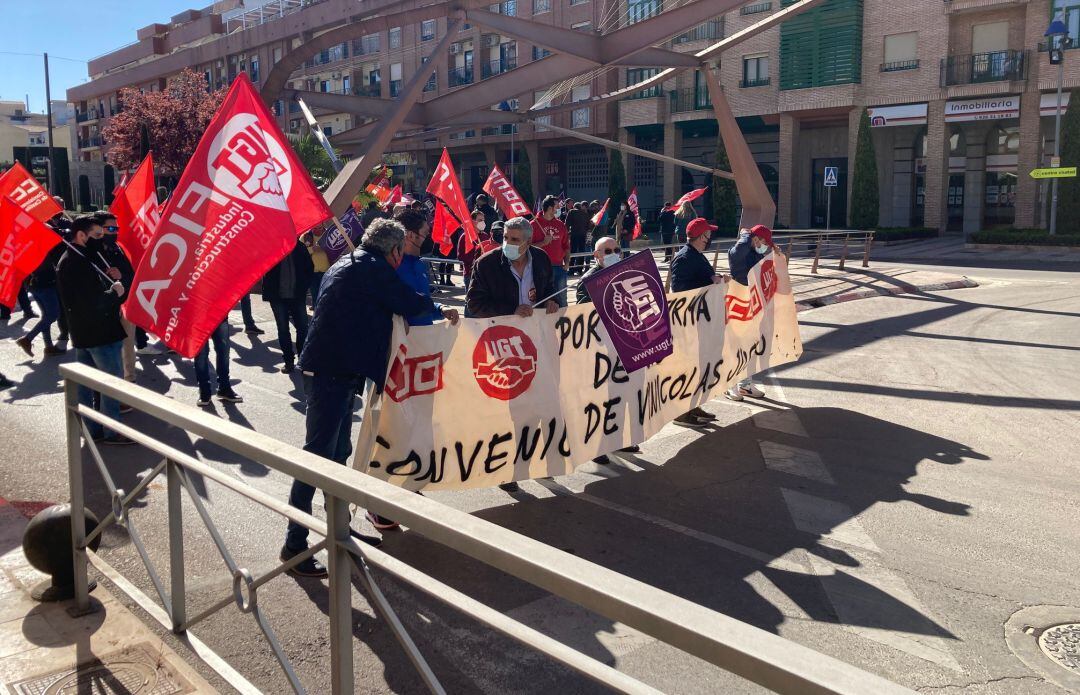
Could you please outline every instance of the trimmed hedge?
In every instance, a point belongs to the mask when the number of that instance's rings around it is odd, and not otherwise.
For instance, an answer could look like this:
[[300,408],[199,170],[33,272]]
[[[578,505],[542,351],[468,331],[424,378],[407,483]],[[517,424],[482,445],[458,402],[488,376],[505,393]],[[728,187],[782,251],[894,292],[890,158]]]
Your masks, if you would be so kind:
[[913,227],[909,228],[901,227],[895,227],[893,228],[879,228],[874,231],[874,237],[876,241],[895,241],[913,239],[936,238],[938,235],[938,230],[934,228],[922,227]]
[[1051,237],[1045,229],[992,229],[979,231],[970,235],[969,242],[983,244],[1053,246],[1080,246],[1080,234],[1058,234]]

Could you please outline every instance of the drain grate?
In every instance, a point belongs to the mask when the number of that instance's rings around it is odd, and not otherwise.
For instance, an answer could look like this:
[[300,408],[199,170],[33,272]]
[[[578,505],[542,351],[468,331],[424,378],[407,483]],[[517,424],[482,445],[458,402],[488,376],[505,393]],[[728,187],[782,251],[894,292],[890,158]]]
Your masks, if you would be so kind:
[[103,656],[76,669],[65,669],[32,677],[11,685],[16,695],[169,695],[177,695],[192,692],[193,688],[162,658],[146,642],[126,649]]
[[1047,628],[1039,637],[1039,645],[1045,655],[1059,665],[1074,672],[1080,673],[1080,623],[1066,623]]

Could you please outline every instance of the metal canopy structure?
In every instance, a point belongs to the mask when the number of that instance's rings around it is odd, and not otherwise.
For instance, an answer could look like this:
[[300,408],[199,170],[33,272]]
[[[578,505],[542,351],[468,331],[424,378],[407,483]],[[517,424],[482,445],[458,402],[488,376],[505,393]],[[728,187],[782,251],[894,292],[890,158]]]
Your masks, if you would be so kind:
[[[802,0],[696,53],[680,53],[658,45],[741,4],[740,0],[688,0],[681,5],[604,34],[591,34],[488,11],[483,0],[453,1],[426,3],[404,0],[398,3],[375,3],[380,6],[353,16],[350,22],[306,41],[281,58],[270,73],[261,93],[267,104],[279,99],[301,99],[314,108],[352,114],[367,122],[332,137],[334,143],[355,153],[324,194],[335,214],[343,213],[392,143],[430,136],[446,128],[525,123],[563,111],[607,103],[658,85],[687,70],[699,69],[707,86],[720,133],[730,161],[730,174],[553,126],[542,121],[536,125],[613,148],[734,179],[743,208],[741,226],[773,223],[775,205],[725,97],[715,66],[722,52],[824,1]],[[337,44],[391,28],[443,17],[447,19],[447,32],[432,48],[426,63],[408,79],[400,93],[392,99],[287,89],[286,84],[293,72],[313,56]],[[423,102],[419,101],[424,87],[463,22],[542,46],[552,54]],[[594,70],[623,66],[661,67],[660,73],[615,91],[572,103],[554,104],[541,102],[526,110],[510,111],[494,110],[489,107],[576,77],[586,77]]]

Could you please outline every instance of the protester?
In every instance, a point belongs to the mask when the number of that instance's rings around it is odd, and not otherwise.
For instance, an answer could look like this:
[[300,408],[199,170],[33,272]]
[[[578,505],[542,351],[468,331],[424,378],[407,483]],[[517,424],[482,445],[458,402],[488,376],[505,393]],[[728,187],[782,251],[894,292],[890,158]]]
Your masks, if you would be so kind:
[[477,231],[480,243],[474,244],[471,251],[465,251],[465,234],[458,235],[456,241],[456,250],[458,259],[462,262],[464,285],[467,293],[470,281],[473,265],[483,252],[482,247],[483,242],[490,239],[490,234],[487,230],[487,224],[483,212],[477,208],[470,214]]
[[384,213],[379,209],[378,202],[373,200],[374,201],[369,201],[365,210],[360,216],[360,221],[361,227],[365,229],[375,220],[385,217]]
[[570,211],[574,209],[575,202],[571,199],[568,198],[560,202],[558,218],[565,224]]
[[[384,383],[394,314],[406,317],[432,312],[435,308],[430,298],[411,289],[397,275],[394,269],[402,263],[405,230],[397,221],[376,220],[364,231],[359,249],[340,258],[324,276],[320,302],[316,307],[309,338],[300,356],[300,368],[313,374],[307,402],[305,451],[345,464],[352,451],[352,418],[357,389],[369,378],[380,393]],[[286,562],[307,549],[308,528],[290,521],[280,556]],[[315,488],[299,479],[293,481],[288,504],[310,515]],[[291,570],[293,574],[311,577],[326,577],[326,568],[314,558],[307,558]],[[352,535],[377,545],[378,539],[360,535],[354,531]]]
[[313,274],[310,281],[309,290],[311,297],[311,306],[313,310],[317,300],[321,281],[325,273],[329,268],[329,260],[325,251],[320,244],[324,231],[317,235],[312,231],[307,231],[301,238],[311,257],[313,265]]
[[690,201],[685,201],[679,207],[675,214],[675,224],[674,243],[685,243],[688,241],[687,232],[687,227],[690,222],[698,217],[694,207]]
[[232,388],[230,377],[230,352],[229,325],[227,319],[215,328],[193,360],[199,391],[198,406],[203,407],[211,405],[211,385],[209,351],[212,342],[215,354],[215,373],[217,384],[216,394],[219,400],[230,403],[239,403],[244,401]]
[[243,295],[240,301],[240,307],[245,329],[245,334],[253,336],[258,335],[262,335],[266,332],[256,326],[252,311],[250,293]]
[[41,335],[45,346],[43,351],[46,356],[64,355],[65,349],[56,346],[52,339],[51,327],[59,319],[60,309],[59,297],[56,287],[56,267],[66,248],[63,244],[59,244],[52,249],[29,279],[30,292],[41,310],[41,318],[33,328],[15,342],[28,356],[33,356],[32,343],[37,335]]
[[[63,238],[69,238],[72,221],[64,212],[60,212],[48,220],[46,224],[59,234]],[[69,338],[67,327],[67,323],[66,314],[63,308],[62,304],[58,304],[59,312],[57,323],[59,333],[56,343],[66,343]],[[58,196],[53,196],[54,201],[63,209],[65,207],[64,200]],[[59,301],[59,293],[57,296]]]
[[499,212],[491,205],[488,197],[484,194],[480,194],[476,196],[474,209],[483,213],[485,224],[489,230],[494,223],[500,220]]
[[670,202],[665,202],[662,210],[658,218],[660,228],[662,244],[666,247],[664,260],[670,262],[674,254],[674,250],[671,246],[675,235],[676,227],[676,223],[675,210]]
[[[17,298],[18,305],[23,313],[23,319],[27,320],[38,317],[38,313],[34,312],[33,307],[28,291],[28,287],[25,281],[21,286]],[[9,320],[12,314],[12,310],[5,306],[0,305],[0,320],[6,321]]]
[[[590,226],[590,220],[583,201],[575,203],[567,213],[565,222],[570,238],[571,254],[578,254],[587,251],[588,245],[587,239]],[[571,260],[571,274],[581,273],[586,267],[587,261],[584,257]]]
[[[431,254],[433,243],[430,236],[431,227],[423,216],[410,209],[405,209],[394,219],[405,229],[404,248],[404,256],[401,263],[396,270],[398,276],[411,288],[419,294],[430,296],[430,281],[427,264],[420,257]],[[435,304],[435,311],[408,317],[408,323],[413,326],[431,325],[435,322],[444,318],[456,323],[458,316],[457,309]]]
[[[302,350],[308,330],[308,319],[306,307],[306,298],[314,272],[312,257],[298,239],[291,253],[267,272],[263,279],[262,296],[270,304],[275,319],[279,345],[285,362],[279,370],[286,375],[295,370],[295,354]],[[290,322],[296,331],[295,352],[290,329]]]
[[[104,262],[120,271],[118,279],[124,286],[125,292],[120,302],[127,301],[134,277],[134,269],[127,255],[117,242],[119,229],[115,215],[103,211],[95,214],[95,218],[103,230],[100,253]],[[122,350],[122,359],[125,381],[134,382],[136,378],[135,326],[121,315],[121,321],[126,333]]]
[[[761,261],[768,252],[776,248],[773,242],[771,229],[763,225],[756,225],[751,230],[742,229],[736,242],[728,251],[730,272],[732,280],[744,286],[748,284],[748,274],[757,263]],[[748,376],[726,392],[726,397],[734,401],[741,401],[746,397],[763,398],[766,394],[754,384],[752,377]]]
[[[689,240],[673,258],[670,268],[671,291],[678,292],[696,289],[723,282],[723,277],[715,274],[712,266],[706,258],[704,254],[711,241],[712,233],[719,229],[702,218],[696,218],[687,225]],[[714,416],[698,406],[675,418],[676,422],[690,426],[700,425],[704,421],[715,420]]]
[[[125,292],[123,284],[113,278],[120,272],[116,269],[105,265],[94,248],[87,246],[94,236],[100,237],[102,229],[93,216],[83,215],[72,222],[71,240],[72,246],[65,251],[57,267],[57,284],[62,304],[67,315],[68,326],[78,362],[94,367],[118,378],[124,377],[121,354],[125,332],[120,320],[121,299]],[[134,442],[119,434],[105,429],[100,424],[87,421],[93,440],[111,444],[130,444]],[[115,400],[102,394],[100,398],[100,410],[108,417],[119,421],[121,405]],[[88,407],[94,407],[94,392],[81,385],[78,390],[79,403]]]
[[551,263],[553,276],[553,290],[559,293],[554,297],[560,307],[567,307],[567,283],[570,260],[570,240],[567,228],[556,216],[557,199],[548,195],[542,202],[540,216],[532,222],[533,231],[532,242],[534,246],[539,246],[547,255]]

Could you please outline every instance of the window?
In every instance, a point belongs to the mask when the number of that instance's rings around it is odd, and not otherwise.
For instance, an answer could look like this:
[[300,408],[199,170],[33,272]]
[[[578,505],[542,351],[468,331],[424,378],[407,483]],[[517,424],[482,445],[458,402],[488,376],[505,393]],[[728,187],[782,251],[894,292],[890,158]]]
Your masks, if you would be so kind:
[[582,4],[589,1],[590,0],[570,0],[570,5],[575,5]]
[[581,128],[588,127],[590,123],[590,108],[586,107],[573,110],[572,115],[572,128]]
[[883,61],[881,68],[883,72],[912,69],[918,66],[917,53],[918,32],[908,32],[884,36]]
[[534,106],[538,108],[545,108],[551,105],[551,100],[548,94],[548,90],[534,92]]
[[661,0],[629,0],[627,8],[627,23],[632,24],[655,16],[659,14],[661,9]]
[[272,56],[273,64],[277,64],[281,60],[282,54],[282,49],[279,47],[273,49]]
[[421,41],[428,41],[434,39],[436,34],[436,20],[426,20],[421,23]]
[[390,67],[390,96],[395,97],[400,94],[402,87],[402,63],[393,63]]
[[552,124],[552,115],[547,115],[543,116],[535,117],[534,122],[537,127],[537,130],[542,132],[544,130],[541,126]]
[[351,94],[351,78],[348,74],[342,77],[342,93],[347,94]]
[[[633,85],[658,74],[660,68],[633,68],[627,70],[626,86]],[[661,85],[656,85],[642,90],[633,95],[633,98],[643,98],[660,96],[661,92]]]
[[503,0],[503,2],[493,4],[488,7],[490,12],[498,14],[503,14],[507,16],[516,16],[516,0]]
[[360,39],[353,41],[353,51],[354,55],[365,55],[379,52],[380,48],[380,34],[371,34],[365,36]]
[[759,13],[771,11],[772,5],[771,0],[767,2],[761,2],[744,6],[740,10],[740,15],[744,16]]
[[588,21],[576,23],[571,25],[571,29],[586,32],[592,32],[591,21]]
[[1076,0],[1054,0],[1052,16],[1056,16],[1059,13],[1065,12],[1065,22],[1068,29],[1068,35],[1073,41],[1073,46],[1076,47],[1080,38],[1080,3]]
[[333,133],[333,127],[331,126],[327,126],[322,129],[325,135],[330,137]]
[[747,56],[743,57],[743,74],[742,87],[755,87],[769,85],[769,58],[767,54]]
[[571,101],[576,102],[585,100],[591,98],[591,85],[581,85],[573,88],[572,92]]
[[552,54],[551,50],[538,46],[534,45],[532,48],[532,58],[534,61],[539,60]]
[[[423,89],[425,92],[437,90],[437,72],[433,72],[430,76]],[[426,65],[429,61],[429,57],[421,57],[422,65]]]
[[400,27],[390,28],[388,32],[388,45],[390,49],[399,49],[402,45],[402,36]]
[[532,11],[533,15],[539,14],[551,11],[551,0],[533,0],[533,7]]
[[972,27],[972,54],[980,54],[1008,50],[1008,35],[1009,23],[1005,21],[976,25]]
[[326,80],[321,80],[320,83],[320,87],[319,91],[325,93],[330,91],[330,83]]
[[252,81],[257,83],[260,78],[260,70],[259,61],[257,57],[252,57],[250,64],[250,73],[249,75]]

